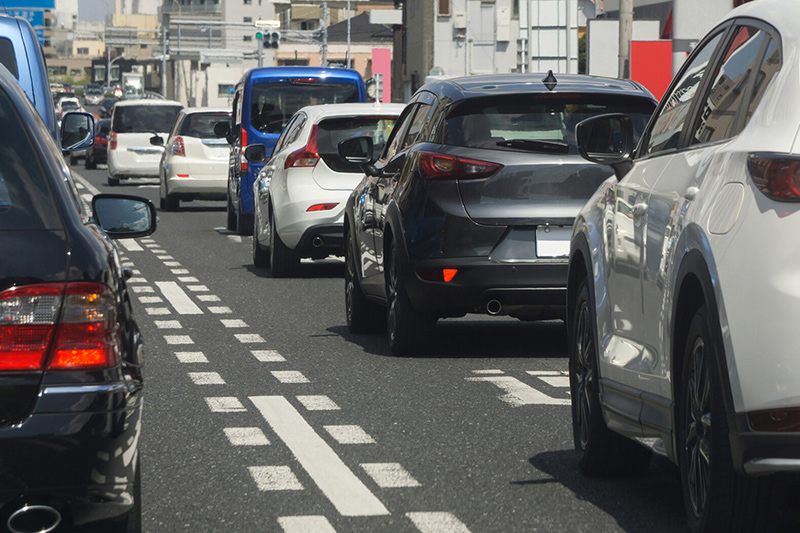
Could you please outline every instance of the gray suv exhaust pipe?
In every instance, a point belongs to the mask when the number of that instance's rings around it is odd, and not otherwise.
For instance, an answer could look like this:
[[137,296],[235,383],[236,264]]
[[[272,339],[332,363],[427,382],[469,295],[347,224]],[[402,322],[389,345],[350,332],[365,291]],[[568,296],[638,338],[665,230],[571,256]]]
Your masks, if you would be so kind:
[[51,532],[57,528],[61,522],[61,514],[55,509],[49,506],[43,505],[26,505],[13,513],[10,517],[7,524],[8,529],[13,533],[47,533]]

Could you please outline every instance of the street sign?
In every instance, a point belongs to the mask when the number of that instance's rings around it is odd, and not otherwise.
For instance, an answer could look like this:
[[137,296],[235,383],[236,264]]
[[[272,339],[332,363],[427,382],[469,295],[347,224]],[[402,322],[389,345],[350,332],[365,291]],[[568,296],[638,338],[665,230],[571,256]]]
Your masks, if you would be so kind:
[[280,29],[282,23],[278,20],[258,20],[254,22],[255,26],[259,28]]

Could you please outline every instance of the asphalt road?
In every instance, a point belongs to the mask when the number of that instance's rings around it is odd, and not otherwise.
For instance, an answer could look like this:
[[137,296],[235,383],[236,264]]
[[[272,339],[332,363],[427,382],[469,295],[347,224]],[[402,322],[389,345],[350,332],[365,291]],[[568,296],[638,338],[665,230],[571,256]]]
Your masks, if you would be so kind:
[[[146,340],[146,401],[141,449],[145,532],[300,532],[542,532],[686,531],[680,489],[675,470],[657,460],[643,476],[593,480],[579,474],[573,449],[568,391],[565,328],[562,322],[523,323],[512,319],[477,317],[439,321],[434,352],[428,357],[398,358],[389,355],[383,335],[352,336],[345,326],[343,264],[338,260],[302,264],[295,279],[272,279],[268,269],[253,268],[250,239],[226,232],[223,202],[191,202],[175,213],[159,211],[159,228],[151,238],[121,243],[120,254],[134,270],[135,309]],[[133,180],[115,188],[107,187],[105,166],[89,172],[80,164],[74,168],[85,193],[122,192],[146,196],[158,204],[157,180]]]

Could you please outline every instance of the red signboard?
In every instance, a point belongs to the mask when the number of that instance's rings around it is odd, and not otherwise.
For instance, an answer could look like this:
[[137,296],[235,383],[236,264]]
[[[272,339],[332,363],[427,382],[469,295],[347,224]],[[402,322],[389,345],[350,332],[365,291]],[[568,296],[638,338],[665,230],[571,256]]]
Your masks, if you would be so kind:
[[668,87],[672,77],[672,41],[662,40],[658,41],[631,41],[630,67],[631,79],[638,82],[648,89],[657,99],[661,98]]

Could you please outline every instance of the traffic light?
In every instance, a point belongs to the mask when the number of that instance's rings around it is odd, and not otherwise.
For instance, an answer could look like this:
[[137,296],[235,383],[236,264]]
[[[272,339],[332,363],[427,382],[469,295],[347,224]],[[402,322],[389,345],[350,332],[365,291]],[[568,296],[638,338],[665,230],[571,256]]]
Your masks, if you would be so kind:
[[262,39],[265,48],[279,48],[281,37],[280,31],[274,30],[268,30],[258,33],[263,33]]

